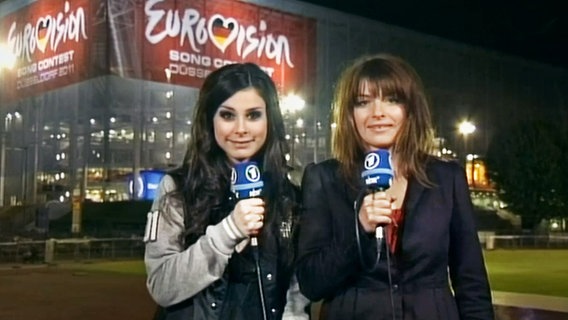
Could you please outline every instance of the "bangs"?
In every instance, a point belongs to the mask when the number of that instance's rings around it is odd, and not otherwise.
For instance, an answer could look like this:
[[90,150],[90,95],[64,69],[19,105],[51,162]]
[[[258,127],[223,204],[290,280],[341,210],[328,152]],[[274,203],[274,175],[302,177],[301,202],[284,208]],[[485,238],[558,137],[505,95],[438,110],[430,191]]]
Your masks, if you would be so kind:
[[353,105],[364,90],[368,88],[368,93],[373,97],[385,97],[390,96],[394,97],[401,102],[405,103],[409,101],[411,89],[411,85],[406,74],[402,74],[402,70],[397,70],[392,66],[380,60],[372,60],[362,64],[360,69],[355,78],[356,80],[351,91],[351,101]]

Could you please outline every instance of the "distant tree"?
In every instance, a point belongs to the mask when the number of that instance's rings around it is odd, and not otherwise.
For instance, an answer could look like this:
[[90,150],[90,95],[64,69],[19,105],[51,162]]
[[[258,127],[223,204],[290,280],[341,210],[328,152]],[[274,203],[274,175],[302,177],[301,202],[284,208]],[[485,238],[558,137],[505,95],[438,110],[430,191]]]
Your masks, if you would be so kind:
[[511,211],[521,216],[523,229],[534,229],[539,222],[543,219],[566,216],[568,212],[567,203],[568,158],[566,138],[564,130],[559,126],[552,123],[532,119],[523,121],[497,131],[490,143],[487,153],[487,164],[490,177],[495,184],[501,198],[508,206]]

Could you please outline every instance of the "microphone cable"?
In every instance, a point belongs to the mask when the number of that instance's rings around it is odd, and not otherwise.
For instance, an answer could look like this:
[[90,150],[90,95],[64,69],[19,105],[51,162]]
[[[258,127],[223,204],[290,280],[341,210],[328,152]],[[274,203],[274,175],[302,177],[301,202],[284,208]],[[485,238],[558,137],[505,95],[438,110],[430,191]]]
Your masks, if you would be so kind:
[[[367,263],[364,258],[360,235],[358,219],[358,213],[361,207],[362,200],[368,193],[368,189],[363,189],[359,192],[355,201],[354,202],[355,226],[356,239],[358,251],[359,259],[363,269],[365,272],[370,273],[376,271],[380,262],[383,244],[385,245],[387,268],[387,272],[391,310],[392,320],[396,319],[394,303],[393,289],[390,251],[388,247],[388,239],[384,237],[375,237],[376,241],[377,251],[376,259],[374,265],[370,267]],[[388,226],[383,226],[383,230],[384,232]]]
[[[392,274],[390,258],[391,256],[389,248],[388,237],[386,237],[384,242],[385,242],[386,255],[387,267],[387,273],[389,286],[389,290],[390,302],[392,314],[392,319],[394,320],[396,319],[394,302],[393,289]],[[387,227],[385,227],[385,231]]]
[[263,317],[263,320],[268,320],[264,291],[264,287],[262,279],[262,275],[260,263],[260,255],[258,243],[258,240],[256,236],[251,237],[251,247],[255,264],[260,299]]
[[[264,292],[264,287],[262,279],[262,272],[260,264],[260,249],[259,251],[258,237],[254,236],[250,238],[250,245],[252,252],[253,258],[255,265],[257,279],[257,283],[259,290],[259,294],[263,316],[263,320],[268,320],[267,311]],[[233,195],[229,196],[229,201],[232,202],[233,208],[238,200]]]
[[359,259],[364,271],[370,273],[376,271],[378,267],[380,259],[382,248],[382,239],[377,237],[376,238],[377,252],[376,259],[373,265],[371,266],[368,265],[364,258],[359,227],[358,220],[358,212],[361,207],[362,200],[367,194],[367,189],[362,189],[358,194],[356,199],[354,202],[355,226],[356,239],[358,251]]

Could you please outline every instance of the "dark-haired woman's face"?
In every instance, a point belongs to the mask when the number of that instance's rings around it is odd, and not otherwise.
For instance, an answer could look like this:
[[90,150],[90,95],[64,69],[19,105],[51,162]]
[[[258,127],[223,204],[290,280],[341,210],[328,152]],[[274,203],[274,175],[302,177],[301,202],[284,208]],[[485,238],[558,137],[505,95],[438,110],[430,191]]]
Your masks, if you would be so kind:
[[216,141],[220,147],[226,154],[230,161],[235,163],[248,160],[256,154],[263,146],[267,139],[268,125],[266,103],[253,87],[239,91],[222,103],[215,113],[213,120],[214,132]]

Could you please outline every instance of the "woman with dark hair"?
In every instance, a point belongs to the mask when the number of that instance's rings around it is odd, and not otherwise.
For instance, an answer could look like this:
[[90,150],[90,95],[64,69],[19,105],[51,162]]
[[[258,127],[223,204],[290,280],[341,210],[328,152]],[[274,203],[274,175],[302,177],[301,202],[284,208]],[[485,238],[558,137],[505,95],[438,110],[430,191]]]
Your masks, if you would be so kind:
[[[299,233],[297,273],[301,291],[311,300],[323,300],[320,319],[417,319],[439,320],[493,319],[491,296],[464,170],[455,161],[445,161],[431,155],[433,132],[428,102],[419,77],[410,65],[398,57],[383,54],[361,58],[344,71],[336,88],[334,107],[335,128],[332,139],[333,159],[306,167],[302,183],[303,211]],[[384,191],[368,190],[361,178],[366,154],[380,150],[388,151],[393,172],[390,187]],[[387,232],[383,241],[379,231],[384,228]]]
[[[148,218],[145,237],[146,245],[145,262],[148,276],[147,287],[152,297],[160,306],[157,318],[168,319],[281,319],[286,306],[287,314],[300,319],[302,315],[291,312],[302,308],[286,305],[287,299],[293,302],[302,302],[299,292],[288,291],[293,274],[294,250],[293,237],[299,198],[297,188],[289,181],[285,155],[288,150],[275,85],[267,74],[253,63],[227,65],[208,75],[200,91],[194,116],[191,139],[182,165],[164,177]],[[236,201],[230,190],[232,166],[245,161],[254,161],[259,164],[264,183],[262,198],[253,198]],[[249,240],[258,238],[259,259],[255,261]]]

